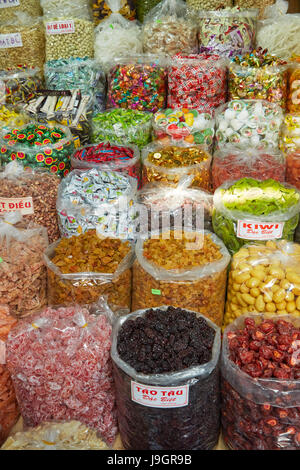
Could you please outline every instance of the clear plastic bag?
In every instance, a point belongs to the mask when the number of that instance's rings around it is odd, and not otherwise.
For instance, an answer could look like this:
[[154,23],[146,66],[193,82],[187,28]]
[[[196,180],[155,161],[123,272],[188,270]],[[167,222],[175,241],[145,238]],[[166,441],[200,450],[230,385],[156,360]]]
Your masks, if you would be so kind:
[[95,29],[95,59],[104,69],[106,73],[108,72],[112,62],[116,57],[128,56],[128,54],[139,54],[143,52],[142,41],[142,34],[140,26],[134,21],[130,21],[118,14],[113,14],[107,19],[100,23]]
[[[176,228],[173,235],[180,238],[170,239],[170,230],[159,235],[159,232],[152,232],[147,239],[164,240],[165,247],[174,250],[174,259],[190,258],[192,248],[199,256],[199,251],[204,253],[201,264],[189,268],[171,269],[166,269],[145,258],[143,253],[145,237],[139,238],[136,244],[136,260],[133,265],[133,283],[132,310],[168,305],[177,306],[181,308],[192,309],[201,313],[219,326],[222,326],[224,308],[227,273],[227,267],[230,260],[230,256],[222,241],[214,234],[208,231],[197,232],[190,229],[180,230]],[[176,243],[177,239],[184,243],[185,247],[180,254]],[[166,257],[162,247],[160,263],[166,262]],[[191,244],[185,241],[184,236],[191,240],[193,235],[194,240]]]
[[[113,273],[107,272],[75,272],[63,273],[59,266],[51,261],[56,255],[56,249],[73,241],[69,239],[61,239],[49,246],[45,253],[45,261],[48,271],[48,298],[49,304],[57,305],[64,304],[77,303],[81,305],[89,304],[97,301],[100,296],[105,295],[107,298],[108,304],[113,311],[118,314],[125,314],[129,313],[131,305],[131,270],[134,254],[133,247],[126,242],[121,241],[129,246],[129,250],[117,267]],[[108,251],[107,245],[115,239],[106,238],[104,247],[101,252],[103,256],[109,258],[114,248],[113,244]],[[85,253],[86,258],[93,253],[91,247],[87,254]],[[99,235],[95,231],[95,238]],[[82,263],[83,256],[79,259]],[[76,257],[74,253],[74,262]]]
[[224,324],[226,326],[240,316],[248,312],[266,312],[273,315],[283,315],[292,314],[298,316],[300,311],[300,271],[299,266],[300,254],[299,245],[295,243],[283,241],[269,241],[264,245],[249,244],[241,248],[233,257],[228,281],[227,300],[225,309]]
[[214,194],[214,210],[212,219],[214,231],[222,240],[231,253],[235,253],[246,243],[250,241],[263,243],[268,240],[286,239],[292,241],[294,236],[294,232],[298,224],[300,207],[300,192],[292,186],[272,180],[261,181],[250,178],[243,178],[237,181],[228,181],[219,187]]
[[162,230],[168,222],[172,230],[176,227],[187,228],[198,230],[203,228],[212,231],[211,218],[213,206],[212,203],[213,197],[210,193],[196,189],[188,188],[190,181],[189,177],[185,181],[181,181],[176,188],[172,188],[164,186],[148,185],[138,193],[138,201],[147,211],[147,215],[141,214],[143,209],[139,208],[141,225],[140,228],[141,235],[149,231]]
[[241,149],[255,148],[259,150],[273,147],[277,149],[279,145],[280,132],[283,121],[283,113],[281,107],[275,103],[271,103],[263,100],[232,100],[217,109],[215,114],[216,128],[216,137],[215,148],[223,150],[225,146],[235,147]]
[[[120,430],[122,441],[126,449],[137,450],[141,449],[160,450],[187,450],[212,449],[217,443],[219,431],[219,419],[218,364],[221,340],[219,328],[213,323],[205,318],[209,326],[215,330],[215,337],[210,361],[200,366],[195,366],[179,372],[147,375],[139,373],[120,358],[117,348],[118,344],[118,334],[122,325],[127,321],[134,321],[144,316],[146,310],[140,310],[117,320],[113,329],[112,357]],[[161,403],[159,408],[145,402],[141,404],[134,397],[134,390],[145,388],[149,394],[160,393],[162,389],[167,390],[172,397],[177,390],[171,387],[178,387],[181,394],[188,392],[188,403],[175,408],[169,406],[167,410]],[[161,311],[168,307],[160,307]]]
[[45,64],[44,71],[46,87],[51,90],[72,90],[79,89],[83,95],[93,96],[95,104],[94,107],[94,112],[102,112],[105,108],[105,96],[106,80],[104,72],[94,60],[83,58],[72,58],[56,61],[50,61]]
[[276,0],[234,0],[234,4],[239,7],[249,9],[259,9],[259,18],[264,18],[270,6],[274,4]]
[[10,128],[15,127],[24,126],[25,124],[30,122],[30,118],[22,112],[17,107],[9,105],[9,106],[0,105],[0,134],[7,132]]
[[287,110],[288,112],[296,114],[300,114],[300,54],[295,61],[291,66],[289,70],[288,79],[288,89]]
[[52,422],[44,423],[32,429],[16,433],[8,437],[8,438],[2,446],[1,450],[61,450],[111,450],[98,436],[96,431],[89,428],[77,421],[58,422],[54,423]]
[[149,54],[138,54],[120,58],[115,58],[113,62],[114,64],[110,70],[107,79],[108,84],[107,95],[107,108],[128,108],[141,111],[147,111],[155,113],[160,109],[165,107],[167,96],[167,69],[166,71],[167,62],[166,57],[162,56],[161,57]]
[[59,231],[56,210],[56,202],[60,178],[53,174],[42,170],[24,170],[23,166],[15,161],[8,164],[0,173],[0,214],[19,210],[22,214],[25,221],[41,225],[47,229],[48,236],[51,243],[59,238]]
[[286,158],[286,182],[294,186],[298,189],[300,190],[300,148],[296,149],[298,150],[292,151],[287,153]]
[[62,237],[70,237],[96,228],[99,234],[126,239],[134,239],[137,213],[135,205],[137,186],[137,180],[118,172],[102,170],[98,168],[93,168],[88,170],[74,170],[60,183],[57,204],[57,210],[60,230]]
[[203,0],[187,0],[186,2],[188,7],[192,10],[215,10],[221,8],[228,7],[232,7],[233,5],[233,0],[205,0],[203,3]]
[[89,0],[40,0],[44,15],[44,19],[60,18],[65,18],[69,17],[87,20],[91,20],[91,11],[89,5]]
[[186,3],[182,0],[163,0],[151,10],[146,16],[144,20],[143,33],[143,50],[147,53],[160,54],[160,53],[172,56],[177,53],[186,54],[198,53],[197,31],[196,24],[187,18]]
[[141,186],[141,176],[140,153],[138,147],[134,145],[128,146],[118,146],[114,145],[109,142],[105,142],[97,144],[91,145],[80,148],[76,151],[71,159],[71,169],[87,170],[93,168],[99,168],[100,170],[119,171],[133,178],[137,179],[137,186],[139,190]]
[[97,25],[104,20],[108,19],[109,21],[110,16],[118,14],[129,20],[135,20],[135,15],[136,9],[135,0],[92,0],[93,4],[93,11],[94,23]]
[[151,141],[152,119],[152,114],[145,112],[128,109],[116,108],[108,110],[93,117],[92,124],[92,141],[93,143],[108,141],[123,145],[128,144],[136,144],[140,149],[146,145]]
[[21,222],[22,217],[19,211],[3,215],[5,216],[0,219],[0,254],[1,258],[0,271],[0,283],[1,287],[0,296],[0,304],[9,308],[9,313],[18,317],[22,317],[33,314],[47,303],[47,276],[46,267],[43,261],[43,254],[48,245],[48,239],[46,229],[40,226],[29,225]]
[[300,55],[300,44],[298,40],[300,32],[300,14],[293,13],[295,14],[281,14],[258,22],[257,39],[257,46],[267,49],[270,54],[277,56],[285,60],[289,60],[292,54]]
[[287,66],[283,65],[265,66],[259,67],[243,66],[233,62],[230,62],[229,68],[228,83],[229,99],[231,100],[248,98],[246,99],[260,99],[279,104],[284,110],[286,106],[287,90]]
[[15,424],[19,416],[19,410],[12,381],[6,365],[6,341],[11,328],[17,323],[17,319],[9,315],[9,307],[1,305],[0,308],[0,447],[8,436],[12,428]]
[[255,46],[257,20],[258,10],[242,10],[229,8],[213,11],[201,11],[195,12],[193,9],[190,13],[190,17],[195,17],[199,27],[198,32],[198,36],[200,51],[210,54],[217,54],[226,57],[233,57],[240,54],[250,53]]
[[38,91],[42,86],[41,71],[37,68],[20,67],[10,70],[0,70],[0,104],[17,105],[22,104],[27,102],[35,97]]
[[177,54],[171,59],[168,74],[168,107],[173,108],[193,108],[198,110],[203,113],[210,113],[217,107],[226,102],[227,92],[227,77],[226,64],[219,56],[206,54],[188,55]]
[[16,13],[22,12],[27,14],[33,17],[41,17],[42,11],[40,5],[40,0],[2,0],[0,4],[0,11],[1,23],[14,18]]
[[7,366],[11,374],[25,426],[34,427],[46,421],[68,421],[77,420],[94,430],[109,444],[113,444],[117,430],[114,388],[110,355],[112,329],[111,324],[113,315],[104,302],[99,300],[96,305],[86,306],[72,305],[65,307],[46,307],[29,319],[20,320],[7,341]]
[[[238,319],[225,330],[222,347],[222,384],[221,388],[222,394],[222,423],[224,440],[231,449],[238,450],[299,450],[299,430],[300,380],[290,380],[270,378],[253,378],[242,370],[231,360],[228,342],[228,334],[233,336],[236,331],[244,328],[247,315]],[[290,323],[299,331],[300,325],[299,318],[293,319],[287,316],[272,318],[274,322],[281,320]],[[251,317],[257,325],[270,318],[263,313]],[[295,350],[296,369],[299,352],[296,345]]]
[[210,166],[212,157],[207,151],[205,146],[183,143],[178,143],[173,146],[163,145],[159,142],[155,142],[150,144],[142,149],[143,175],[143,184],[157,182],[176,187],[181,180],[189,175],[194,175],[190,186],[200,188],[206,190],[210,190]]
[[[67,127],[52,123],[43,124],[31,121],[30,124],[21,127],[17,129],[11,129],[0,137],[1,150],[1,161],[3,166],[13,160],[20,161],[25,167],[42,168],[47,170],[60,176],[65,176],[69,173],[70,165],[70,157],[74,149],[73,137],[70,131]],[[50,137],[53,139],[51,144]],[[47,142],[43,143],[44,139]],[[17,133],[17,139],[15,138]]]
[[0,46],[0,70],[4,70],[10,68],[15,68],[19,66],[36,67],[42,70],[45,59],[45,37],[42,22],[41,24],[40,18],[34,18],[24,13],[18,13],[10,20],[0,25],[0,33],[1,37]]
[[246,177],[263,180],[271,178],[281,182],[285,182],[285,175],[286,161],[283,155],[279,150],[272,148],[267,148],[262,151],[251,149],[240,150],[235,148],[226,147],[224,150],[220,150],[214,153],[212,169],[212,182],[214,191],[221,185],[227,181],[240,179]]
[[79,18],[70,14],[68,17],[58,17],[55,15],[51,18],[44,20],[46,32],[46,61],[65,59],[72,57],[79,58],[94,58],[94,27],[93,22],[88,20]]
[[208,113],[202,113],[198,110],[185,108],[175,110],[171,108],[158,111],[153,117],[153,133],[154,139],[170,144],[175,144],[179,142],[186,142],[192,144],[206,145],[211,153],[213,149],[214,133],[214,130],[215,123],[213,117]]

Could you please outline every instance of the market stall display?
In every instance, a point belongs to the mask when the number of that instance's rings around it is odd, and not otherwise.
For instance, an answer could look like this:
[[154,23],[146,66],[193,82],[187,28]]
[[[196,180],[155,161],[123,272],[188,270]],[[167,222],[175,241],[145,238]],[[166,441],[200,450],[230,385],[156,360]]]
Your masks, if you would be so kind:
[[47,302],[47,277],[46,268],[43,261],[43,254],[48,245],[48,239],[46,229],[40,226],[29,224],[23,221],[19,211],[3,215],[0,220],[0,254],[1,258],[0,269],[0,305],[8,308],[8,312],[18,318],[31,315],[44,306]]
[[191,9],[190,16],[196,19],[198,27],[198,38],[200,51],[209,54],[217,54],[224,57],[233,57],[240,54],[251,52],[255,45],[257,21],[258,10],[240,10],[237,8],[227,8],[218,10],[204,11]]
[[230,257],[227,250],[219,238],[209,231],[199,232],[188,230],[177,230],[166,231],[162,233],[152,232],[145,241],[145,237],[138,239],[136,245],[136,260],[133,265],[133,281],[132,310],[148,308],[164,305],[172,305],[177,307],[191,309],[201,313],[218,325],[222,326],[227,274],[226,270]]
[[228,147],[223,150],[220,150],[214,153],[212,169],[212,183],[214,191],[226,181],[235,180],[246,177],[263,180],[271,179],[283,182],[285,181],[286,160],[282,153],[278,150],[273,148],[260,151],[255,149],[246,149],[242,150]]
[[42,168],[47,170],[60,176],[67,176],[70,166],[70,157],[74,149],[73,136],[67,127],[54,124],[44,124],[30,122],[30,124],[17,128],[13,128],[0,137],[0,159],[3,165],[15,160],[21,162],[25,167]]
[[236,56],[230,63],[229,67],[228,84],[229,96],[230,100],[239,99],[261,99],[277,103],[285,110],[287,95],[287,81],[288,75],[286,62],[258,48],[257,50],[242,56]]
[[176,187],[181,180],[189,175],[193,176],[191,183],[191,187],[198,187],[205,190],[210,190],[211,183],[210,180],[210,173],[211,155],[207,152],[205,147],[200,146],[193,144],[189,144],[163,145],[155,142],[143,148],[142,152],[143,174],[143,184],[155,182]]
[[103,295],[107,296],[109,307],[117,313],[129,313],[131,304],[131,268],[133,257],[133,249],[128,241],[123,241],[116,238],[100,237],[95,230],[90,230],[80,235],[64,238],[49,246],[45,254],[45,260],[48,270],[48,299],[50,304],[56,305],[77,303],[83,305],[96,302],[99,297]]
[[149,54],[150,55],[140,55],[120,58],[116,58],[112,67],[109,72],[107,80],[108,81],[107,98],[107,108],[127,108],[142,111],[156,112],[160,109],[165,107],[167,95],[167,81],[166,64],[164,58]]
[[158,111],[153,117],[153,133],[154,139],[170,144],[175,144],[181,142],[193,143],[207,146],[210,151],[213,151],[214,133],[215,135],[214,127],[215,123],[213,117],[208,113],[203,113],[200,111],[193,109],[184,108],[178,109],[166,108],[168,109]]
[[298,244],[283,240],[281,241],[267,241],[265,245],[248,244],[243,247],[233,256],[228,282],[227,299],[224,320],[224,325],[226,326],[240,316],[249,312],[266,312],[275,315],[285,315],[290,314],[298,316],[300,311],[300,272],[299,268],[300,248]]
[[213,225],[214,231],[223,241],[230,252],[234,253],[246,243],[250,241],[261,242],[280,239],[293,240],[294,232],[299,220],[300,204],[300,192],[292,186],[270,179],[263,181],[245,177],[235,182],[229,181],[220,186],[214,193],[214,200]]
[[83,171],[78,169],[71,172],[60,184],[57,201],[57,208],[60,231],[63,237],[69,237],[80,234],[92,229],[97,229],[97,233],[107,236],[129,239],[135,238],[135,220],[137,216],[135,205],[137,184],[137,180],[118,172],[103,170],[99,168],[93,168]]
[[216,138],[215,147],[222,149],[229,144],[241,149],[257,148],[259,150],[273,147],[278,148],[280,141],[280,132],[283,121],[283,113],[281,107],[276,104],[263,100],[233,100],[220,107],[217,111],[215,116],[216,124]]
[[[112,355],[119,426],[121,436],[125,449],[176,450],[212,449],[217,443],[219,431],[219,405],[218,362],[220,347],[220,330],[215,324],[194,312],[172,307],[162,307],[157,309],[140,310],[117,321],[113,331]],[[174,351],[168,345],[173,344]],[[188,352],[183,356],[182,351]]]
[[24,220],[28,223],[36,224],[46,228],[50,243],[56,241],[60,236],[56,211],[56,203],[60,179],[57,175],[38,169],[30,169],[24,170],[23,165],[14,161],[5,166],[0,172],[0,216],[8,212],[21,211]]
[[262,314],[255,316],[245,316],[238,319],[225,330],[222,351],[222,421],[224,440],[232,450],[299,450],[300,444],[299,408],[300,376],[297,345],[300,339],[300,325],[299,318],[293,320],[287,316],[272,317]]
[[34,19],[27,14],[21,14],[10,19],[8,19],[6,23],[0,23],[0,70],[4,70],[9,68],[13,69],[19,66],[36,67],[42,70],[45,58],[45,37],[42,23],[41,23],[39,18]]
[[146,145],[151,141],[152,119],[152,114],[146,112],[129,109],[115,108],[95,115],[92,120],[92,140],[94,143],[106,141],[114,142],[122,145],[127,144],[132,144],[137,145],[140,149]]
[[29,319],[18,322],[7,342],[7,366],[11,375],[25,425],[33,427],[50,420],[65,421],[76,420],[97,431],[102,438],[110,445],[114,442],[117,430],[114,389],[112,379],[112,369],[110,356],[111,336],[110,312],[103,303],[89,308],[73,305],[65,307],[46,307]]
[[164,54],[172,56],[178,53],[185,54],[192,54],[198,52],[197,29],[195,22],[187,18],[186,3],[182,0],[162,0],[159,4],[154,7],[146,16],[144,20],[143,31],[143,49],[145,53]]
[[6,440],[0,450],[73,450],[108,450],[110,449],[104,441],[99,438],[96,431],[89,428],[77,421],[73,420],[71,421],[51,423],[44,423],[30,430],[15,433]]
[[11,378],[6,365],[6,341],[9,333],[12,328],[17,322],[16,318],[12,317],[9,313],[9,307],[1,305],[0,310],[0,344],[1,348],[0,361],[0,447],[8,436],[12,428],[15,424],[19,416],[19,410]]
[[40,69],[32,67],[20,66],[12,69],[0,70],[0,103],[6,105],[17,105],[26,103],[35,97],[38,91],[42,86],[42,81]]
[[140,189],[141,185],[141,176],[140,153],[138,147],[133,145],[129,146],[120,146],[112,144],[109,141],[86,146],[76,150],[71,160],[71,169],[78,169],[87,170],[93,168],[98,168],[101,170],[119,171],[137,180],[137,188]]
[[170,59],[170,65],[168,69],[168,107],[173,108],[192,108],[197,109],[203,113],[210,113],[217,107],[226,102],[227,92],[227,74],[225,62],[218,55],[200,54],[189,55],[177,54]]

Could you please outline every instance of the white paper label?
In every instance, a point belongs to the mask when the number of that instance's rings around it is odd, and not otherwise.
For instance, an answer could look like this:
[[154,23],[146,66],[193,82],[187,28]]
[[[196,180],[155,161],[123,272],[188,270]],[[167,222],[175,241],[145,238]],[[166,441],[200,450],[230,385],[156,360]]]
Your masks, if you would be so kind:
[[26,198],[0,198],[0,213],[19,211],[23,214],[21,215],[26,215],[33,214],[34,212],[33,202],[32,197],[28,197]]
[[46,32],[48,35],[61,34],[68,34],[73,33],[75,32],[75,28],[74,21],[72,20],[62,20],[64,21],[59,21],[47,22],[46,25]]
[[164,408],[174,408],[183,407],[188,405],[189,395],[189,385],[186,385],[178,387],[158,387],[150,386],[131,381],[131,397],[133,401],[147,407]]
[[20,1],[18,0],[0,0],[0,8],[6,8],[18,6],[20,5]]
[[21,47],[23,46],[21,34],[19,33],[12,33],[8,34],[0,34],[0,48],[10,48]]
[[4,341],[0,340],[0,364],[5,364],[6,362],[6,346]]
[[267,240],[278,239],[282,237],[284,223],[259,222],[255,222],[248,220],[238,220],[237,231],[237,237],[249,240]]

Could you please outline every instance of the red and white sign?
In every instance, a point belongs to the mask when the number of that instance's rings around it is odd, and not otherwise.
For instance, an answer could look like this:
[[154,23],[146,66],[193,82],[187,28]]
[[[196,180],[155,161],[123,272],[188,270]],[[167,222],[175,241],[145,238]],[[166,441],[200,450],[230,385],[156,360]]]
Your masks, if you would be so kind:
[[18,6],[20,5],[20,1],[18,0],[0,0],[0,8],[5,8]]
[[260,222],[255,222],[248,220],[238,220],[237,231],[237,237],[250,240],[267,240],[278,239],[282,237],[284,223]]
[[46,25],[46,32],[48,35],[61,34],[67,34],[74,33],[75,29],[74,20],[62,20],[64,21],[59,21],[47,22]]
[[0,213],[19,211],[24,215],[29,215],[34,213],[34,210],[32,197],[28,197],[26,198],[0,198]]
[[188,405],[189,397],[189,385],[186,385],[178,387],[158,387],[150,386],[131,381],[131,397],[133,401],[144,406],[150,407],[161,408],[174,408],[183,407]]
[[8,34],[0,34],[0,47],[1,49],[12,48],[21,47],[23,46],[21,34],[19,33],[10,33]]

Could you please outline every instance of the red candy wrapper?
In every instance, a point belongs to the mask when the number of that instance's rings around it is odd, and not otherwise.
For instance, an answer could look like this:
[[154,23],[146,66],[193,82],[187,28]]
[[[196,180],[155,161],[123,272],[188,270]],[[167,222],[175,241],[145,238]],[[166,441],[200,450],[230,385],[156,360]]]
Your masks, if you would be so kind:
[[100,143],[86,146],[81,148],[76,151],[71,159],[71,169],[87,170],[93,168],[97,168],[101,170],[115,171],[119,171],[136,179],[138,183],[138,189],[140,189],[142,184],[141,179],[140,155],[138,147],[134,145],[126,146],[121,146],[112,144],[109,142],[102,142]]
[[294,151],[289,153],[286,158],[286,181],[292,185],[300,189],[300,148]]
[[212,171],[213,189],[214,191],[221,185],[227,181],[232,180],[237,180],[241,178],[247,177],[261,180],[265,180],[271,178],[280,182],[285,182],[285,159],[280,151],[272,149],[263,151],[251,150],[245,150],[229,149],[215,152],[213,162]]
[[188,108],[197,109],[203,112],[210,112],[222,104],[226,103],[227,93],[227,89],[226,68],[225,63],[219,56],[202,54],[196,55],[186,55],[176,54],[172,59],[169,69],[168,82],[169,91],[168,98],[168,107],[175,108]]
[[25,425],[33,427],[50,420],[64,421],[77,420],[100,433],[101,437],[111,445],[114,441],[117,431],[115,408],[115,398],[110,355],[112,327],[109,320],[111,313],[106,306],[95,305],[89,308],[74,305],[66,307],[48,307],[34,316],[19,322],[12,332],[7,343],[7,366],[12,378],[21,412]]

